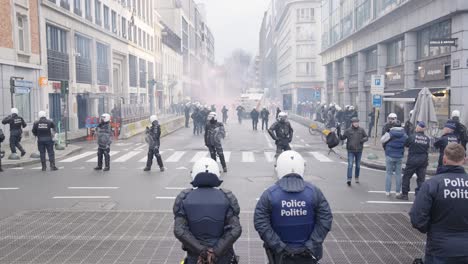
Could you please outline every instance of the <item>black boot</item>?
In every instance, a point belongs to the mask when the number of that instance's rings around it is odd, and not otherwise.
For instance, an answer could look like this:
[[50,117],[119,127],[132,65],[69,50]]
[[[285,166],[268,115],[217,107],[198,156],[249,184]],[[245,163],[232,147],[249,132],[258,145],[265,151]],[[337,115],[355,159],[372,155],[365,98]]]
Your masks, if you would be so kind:
[[57,171],[58,169],[56,166],[54,161],[51,161],[50,164],[51,171]]
[[152,169],[149,167],[145,167],[144,169],[145,173],[146,171],[150,171]]
[[95,170],[102,170],[102,166],[99,166],[98,164],[98,166],[93,169]]
[[42,162],[42,171],[46,171],[47,170],[46,163],[44,162]]
[[406,194],[399,194],[401,195],[397,195],[395,198],[399,200],[409,200],[408,195]]
[[156,159],[161,172],[164,172],[165,170],[163,163],[162,158],[160,154],[158,154],[157,156],[156,154]]
[[3,172],[1,160],[1,157],[0,160],[0,172]]
[[107,166],[102,170],[105,171],[109,171],[111,169],[109,168],[111,167]]
[[223,168],[223,171],[226,172],[227,172],[227,168],[225,160],[224,154],[219,154],[220,161]]

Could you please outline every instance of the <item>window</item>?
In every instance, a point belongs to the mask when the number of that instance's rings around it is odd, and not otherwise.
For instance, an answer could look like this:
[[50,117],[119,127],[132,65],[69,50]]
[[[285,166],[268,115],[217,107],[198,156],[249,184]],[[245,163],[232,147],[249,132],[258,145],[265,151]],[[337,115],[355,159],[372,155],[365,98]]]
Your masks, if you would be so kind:
[[312,24],[303,24],[296,26],[296,40],[313,40],[313,29]]
[[312,8],[300,8],[296,10],[296,17],[298,22],[309,21],[313,21],[314,19],[314,9]]
[[392,42],[387,45],[387,57],[388,61],[387,65],[390,66],[398,65],[403,64],[404,60],[404,43],[403,39],[402,39]]
[[342,37],[345,37],[352,33],[353,28],[354,18],[353,10],[354,12],[354,1],[343,1],[341,5],[341,13],[342,17],[341,22],[341,27]]
[[138,76],[137,74],[138,70],[137,65],[137,58],[134,56],[133,55],[129,55],[129,83],[131,87],[137,87],[137,80]]
[[147,84],[146,77],[147,72],[146,69],[146,61],[142,59],[139,59],[139,72],[140,76],[139,81],[139,86],[142,88],[146,88],[146,82]]
[[75,34],[75,44],[76,50],[75,54],[76,68],[76,82],[80,83],[92,84],[91,63],[91,54],[90,52],[91,48],[90,43],[91,45],[91,40],[82,36]]
[[366,57],[366,70],[369,71],[376,70],[377,68],[377,49],[373,49],[373,50],[367,52]]
[[353,56],[349,58],[350,68],[350,75],[357,75],[358,73],[358,56],[356,55],[354,56]]
[[143,37],[143,41],[142,46],[145,50],[146,49],[146,45],[147,47],[146,42],[146,32],[143,31],[142,33]]
[[142,32],[140,28],[138,28],[138,44],[141,48],[142,44]]
[[128,23],[128,37],[129,41],[132,41],[133,40],[132,35],[133,37],[132,33],[133,35],[132,30],[132,26],[130,20]]
[[81,8],[81,0],[74,0],[74,13],[80,16],[82,15]]
[[344,60],[341,60],[336,63],[337,71],[337,76],[335,77],[339,78],[343,78],[344,76]]
[[431,26],[422,30],[418,32],[418,58],[425,58],[438,56],[446,54],[450,54],[451,50],[451,46],[439,47],[429,47],[429,41],[433,39],[444,38],[451,38],[451,22],[449,19],[448,21],[444,21]]
[[[397,4],[397,0],[377,0],[376,2],[377,8],[377,12],[378,14],[382,14],[388,11],[393,8]],[[401,2],[401,0],[398,0],[398,2]]]
[[311,62],[299,62],[296,64],[297,70],[297,76],[310,76],[314,75],[314,71],[315,63]]
[[26,18],[20,14],[17,14],[17,21],[18,39],[18,50],[25,52],[26,50],[25,45],[26,39],[25,30]]
[[91,6],[91,0],[84,0],[85,6],[85,13],[86,19],[90,20],[91,21],[92,21]]
[[47,49],[62,53],[67,53],[66,32],[63,30],[53,26],[49,25],[47,25]]
[[138,17],[141,17],[141,0],[137,0],[137,5],[138,5],[137,9],[138,13]]
[[60,0],[60,6],[65,9],[69,10],[70,9],[70,5],[69,0]]
[[155,38],[151,37],[150,46],[150,50],[153,51],[154,51],[154,39]]
[[152,62],[148,62],[148,78],[149,80],[153,80],[154,78],[154,67]]
[[308,45],[305,44],[301,45],[297,45],[296,52],[297,59],[298,58],[309,58],[313,56],[313,45],[307,44]]
[[137,105],[138,103],[138,94],[134,93],[130,93],[130,99],[129,97],[130,101],[129,99],[131,105]]
[[46,27],[47,58],[48,76],[49,80],[69,80],[69,56],[67,52],[67,35],[66,31],[56,27],[47,24]]
[[112,32],[116,34],[118,33],[117,26],[117,16],[116,12],[112,10],[111,13],[111,18],[112,28]]
[[97,79],[98,85],[109,85],[109,47],[105,45],[100,43],[96,43],[97,67]]
[[109,7],[105,5],[104,5],[103,9],[104,15],[103,14],[104,20],[104,28],[106,29],[110,29],[109,18]]
[[126,39],[127,37],[127,22],[125,18],[123,16],[121,19],[121,27],[122,37]]
[[356,9],[356,28],[359,29],[361,28],[369,22],[371,17],[371,1],[369,0],[359,0],[357,1],[358,5]]
[[101,15],[101,2],[99,0],[95,0],[95,22],[97,25],[101,25],[102,24]]

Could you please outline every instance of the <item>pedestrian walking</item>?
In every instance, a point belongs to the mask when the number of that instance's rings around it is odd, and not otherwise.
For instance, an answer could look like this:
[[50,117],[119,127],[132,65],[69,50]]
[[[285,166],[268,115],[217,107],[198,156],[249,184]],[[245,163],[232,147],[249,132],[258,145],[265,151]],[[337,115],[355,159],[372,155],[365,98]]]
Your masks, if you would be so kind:
[[418,122],[415,129],[415,133],[408,137],[405,145],[408,149],[408,156],[404,172],[402,179],[402,191],[401,195],[396,196],[397,199],[404,200],[409,200],[408,196],[410,189],[410,180],[415,173],[417,176],[417,186],[415,189],[415,196],[418,192],[425,180],[428,163],[430,143],[430,138],[426,136],[424,132],[426,127],[424,122]]
[[403,160],[406,141],[408,137],[405,133],[403,128],[401,127],[401,123],[396,123],[394,127],[390,129],[390,131],[384,134],[381,139],[385,152],[386,162],[386,180],[385,187],[386,195],[389,196],[390,194],[393,175],[395,178],[395,182],[396,196],[400,195],[401,187],[401,182],[402,160]]
[[258,121],[259,117],[259,112],[255,109],[257,108],[253,108],[253,109],[250,113],[251,118],[252,120],[252,124],[253,130],[257,130]]
[[2,165],[2,160],[4,157],[5,153],[6,152],[2,151],[1,144],[5,140],[5,136],[3,131],[0,127],[0,172],[3,172]]
[[[112,138],[113,132],[110,123],[110,114],[104,113],[101,117],[101,121],[97,128],[96,128],[98,148],[97,157],[98,155],[98,162],[97,167],[93,168],[96,170],[110,171],[110,146],[112,142]],[[103,157],[105,166],[103,170]]]
[[[355,117],[351,119],[351,127],[344,131],[343,135],[339,135],[341,140],[347,140],[347,146],[346,146],[348,154],[347,184],[349,186],[351,186],[353,165],[355,161],[355,182],[359,184],[360,168],[360,164],[362,156],[363,148],[364,143],[368,141],[368,137],[364,129],[359,126],[359,119]],[[340,129],[338,129],[338,133],[340,134]]]
[[459,144],[450,144],[444,149],[443,166],[438,169],[437,175],[426,181],[421,187],[409,214],[411,219],[412,226],[422,233],[427,234],[425,257],[424,264],[455,264],[468,263],[468,175],[463,167],[465,160],[465,149]]
[[276,119],[278,119],[280,113],[282,112],[280,108],[278,106],[276,109]]
[[239,124],[242,124],[242,121],[245,109],[243,106],[240,105],[236,108],[238,119]]
[[468,133],[467,129],[465,125],[461,123],[460,118],[460,112],[459,110],[456,110],[452,111],[452,116],[451,120],[455,122],[456,126],[456,128],[454,132],[459,139],[460,141],[460,143],[464,148],[466,151],[466,148],[468,140]]
[[398,123],[401,126],[400,122],[398,121],[397,116],[395,113],[390,113],[387,118],[387,122],[384,126],[382,130],[382,136],[389,132],[391,128],[395,127]]
[[371,112],[368,115],[369,119],[368,134],[369,137],[372,137],[372,133],[375,123],[375,119],[376,111],[375,107],[373,107]]
[[412,116],[414,112],[414,110],[411,110],[409,114],[409,118],[408,119],[405,123],[404,127],[405,133],[409,136],[410,136],[414,133],[415,129],[415,127],[413,123],[411,122]]
[[16,152],[17,147],[20,152],[22,158],[26,153],[26,152],[20,143],[22,138],[22,129],[26,127],[27,125],[23,118],[18,115],[18,108],[11,108],[11,114],[6,117],[2,120],[2,124],[9,125],[10,131],[10,136],[9,141],[11,153],[10,159],[18,159]]
[[291,150],[290,144],[293,138],[293,134],[294,132],[292,126],[288,120],[288,116],[286,112],[281,112],[278,116],[278,118],[276,122],[272,124],[268,131],[269,134],[275,142],[276,146],[276,152],[275,159],[284,151]]
[[161,172],[165,170],[162,159],[159,149],[160,149],[160,142],[161,130],[158,119],[156,115],[152,115],[150,118],[151,127],[146,127],[146,141],[148,144],[147,162],[144,171],[150,171],[152,166],[153,160],[153,156],[155,157]]
[[333,219],[332,212],[326,199],[320,189],[311,183],[304,181],[305,161],[301,155],[294,151],[285,151],[278,157],[276,171],[278,181],[263,193],[256,206],[254,216],[254,226],[264,243],[264,247],[270,264],[305,264],[318,263],[323,254],[322,244],[331,228]]
[[443,166],[443,161],[444,151],[447,146],[452,143],[454,143],[459,144],[460,142],[459,138],[455,135],[456,124],[454,121],[450,120],[445,124],[443,131],[443,134],[439,139],[435,141],[434,145],[435,149],[436,147],[439,151],[438,168]]
[[225,264],[238,263],[238,258],[235,254],[233,246],[242,233],[239,217],[240,209],[237,199],[231,191],[219,188],[222,183],[220,179],[220,172],[218,164],[210,158],[203,158],[195,162],[191,174],[193,188],[187,189],[181,192],[177,197],[173,206],[174,220],[174,232],[175,236],[182,244],[183,249],[187,254],[183,263],[188,264],[210,263]]
[[217,116],[215,112],[211,112],[208,117],[208,121],[205,128],[205,145],[208,147],[211,158],[216,162],[218,155],[224,172],[227,172],[227,166],[226,164],[222,146],[222,140],[225,136],[225,129],[222,123],[217,121]]
[[225,105],[224,105],[221,111],[222,112],[223,124],[226,124],[227,123],[228,113],[229,110],[227,109]]
[[38,149],[40,153],[40,158],[42,167],[42,171],[47,171],[46,160],[46,150],[48,155],[51,170],[54,171],[58,170],[55,164],[54,140],[56,131],[56,127],[53,121],[46,118],[46,111],[39,111],[38,115],[39,119],[33,125],[32,131],[33,135],[37,138]]
[[262,132],[264,129],[268,129],[268,125],[270,112],[268,111],[266,107],[263,107],[262,111],[260,112],[260,116],[262,120]]
[[185,123],[185,127],[188,128],[189,128],[190,117],[191,105],[190,103],[187,103],[184,107]]

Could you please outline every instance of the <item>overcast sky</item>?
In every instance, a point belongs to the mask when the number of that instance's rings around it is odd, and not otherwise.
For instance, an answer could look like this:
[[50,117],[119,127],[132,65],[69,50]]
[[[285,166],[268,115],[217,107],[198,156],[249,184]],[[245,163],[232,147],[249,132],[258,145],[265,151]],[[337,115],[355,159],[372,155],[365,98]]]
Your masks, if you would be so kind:
[[238,48],[246,50],[254,56],[258,53],[258,37],[263,15],[267,8],[270,0],[198,0],[197,3],[205,3],[207,15],[208,25],[214,35],[215,41],[215,50],[216,62],[221,65],[224,61],[224,58],[229,57],[232,51]]

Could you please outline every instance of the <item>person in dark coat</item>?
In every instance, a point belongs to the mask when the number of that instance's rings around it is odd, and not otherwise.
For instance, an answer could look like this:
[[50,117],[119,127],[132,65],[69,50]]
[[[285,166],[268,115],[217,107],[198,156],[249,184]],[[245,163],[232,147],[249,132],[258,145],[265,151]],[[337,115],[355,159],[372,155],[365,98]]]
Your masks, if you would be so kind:
[[229,110],[225,107],[227,106],[223,106],[222,111],[221,109],[222,114],[223,124],[226,124],[227,123],[228,113]]
[[253,108],[253,109],[250,113],[250,114],[252,121],[253,130],[257,130],[258,121],[259,117],[259,112],[255,109],[257,108]]
[[239,217],[240,209],[238,202],[234,194],[229,190],[217,188],[223,183],[220,179],[220,172],[218,164],[214,160],[207,158],[203,158],[195,162],[191,172],[193,188],[187,189],[181,192],[177,197],[173,206],[174,220],[174,235],[182,244],[182,249],[187,252],[184,264],[210,263],[223,264],[238,263],[233,246],[242,233]]
[[225,136],[225,132],[224,125],[220,122],[217,121],[217,116],[215,112],[211,112],[208,117],[208,122],[206,123],[204,140],[205,138],[205,145],[208,147],[211,158],[216,161],[218,155],[224,172],[227,172],[227,166],[226,164],[221,141]]
[[2,162],[1,161],[4,157],[5,152],[3,150],[2,152],[1,146],[1,142],[2,144],[5,139],[5,136],[3,131],[0,127],[0,172],[3,172],[2,166]]
[[236,108],[238,119],[239,124],[242,124],[242,121],[245,109],[243,106],[240,105]]
[[276,109],[276,119],[278,119],[279,114],[282,112],[280,108],[278,106]]
[[438,167],[442,167],[443,165],[443,161],[444,151],[448,144],[454,143],[459,144],[460,142],[459,138],[455,135],[456,123],[451,120],[449,120],[445,125],[443,130],[443,134],[440,138],[435,141],[434,146],[435,148],[439,149],[439,152]]
[[56,128],[54,122],[46,118],[46,111],[39,111],[38,115],[40,119],[34,123],[32,130],[33,135],[37,138],[38,149],[40,153],[40,158],[42,167],[42,171],[46,171],[47,168],[46,163],[46,152],[47,150],[51,170],[54,171],[58,170],[55,164],[54,140],[54,136]]
[[189,128],[190,116],[191,107],[190,103],[188,103],[184,106],[185,122],[185,127],[188,128]]
[[16,154],[16,147],[21,153],[21,157],[23,157],[26,153],[26,152],[20,143],[22,138],[22,129],[24,129],[27,125],[23,118],[22,117],[18,115],[18,109],[16,108],[12,108],[11,111],[11,115],[10,115],[6,117],[2,120],[2,124],[7,125],[7,123],[10,127],[10,140],[9,138],[10,149],[12,154]]
[[376,111],[375,107],[373,107],[371,112],[368,115],[369,119],[368,136],[371,137],[372,137],[372,131],[374,127],[375,123],[375,119]]
[[382,130],[382,136],[389,132],[391,128],[395,127],[397,125],[395,124],[400,124],[399,120],[397,119],[397,115],[394,113],[390,113],[387,118],[387,122],[384,126]]
[[277,148],[275,158],[276,158],[284,151],[291,150],[290,144],[293,138],[293,134],[294,132],[291,125],[288,120],[287,121],[288,116],[286,112],[281,112],[278,116],[278,121],[272,124],[268,131],[269,134],[275,142]]
[[414,133],[415,129],[415,127],[413,123],[411,121],[412,116],[414,112],[412,109],[410,112],[409,119],[406,121],[404,126],[405,132],[408,136],[410,136]]
[[430,142],[430,138],[424,134],[425,126],[425,122],[418,122],[418,123],[415,129],[415,133],[408,137],[405,145],[408,149],[408,156],[404,173],[402,179],[402,191],[401,195],[395,197],[398,199],[403,200],[408,200],[408,195],[410,188],[410,181],[414,173],[417,175],[417,186],[414,192],[417,194],[421,186],[425,180],[427,167],[428,165]]
[[151,127],[146,129],[146,140],[148,144],[147,162],[144,171],[150,171],[152,166],[153,160],[153,155],[156,159],[161,172],[165,170],[162,159],[159,149],[160,147],[160,143],[161,129],[156,115],[152,115],[150,118]]
[[199,108],[197,107],[195,107],[193,113],[192,111],[191,117],[193,121],[194,128],[193,129],[193,135],[199,135],[201,132],[200,124],[201,126],[200,119],[202,119],[203,118]]
[[[97,170],[110,171],[110,146],[112,142],[112,138],[113,134],[112,128],[110,124],[110,114],[104,113],[101,117],[101,121],[97,128],[97,132],[98,154],[97,152],[98,160],[98,165],[93,170]],[[103,157],[105,162],[104,164],[105,166],[103,170]]]
[[329,204],[320,189],[311,183],[304,181],[305,161],[301,155],[294,151],[285,151],[278,157],[276,171],[279,180],[262,194],[256,206],[254,216],[254,226],[264,243],[264,247],[270,264],[305,264],[315,263],[322,258],[322,244],[331,228],[333,219],[332,213]]
[[424,264],[455,264],[468,263],[468,175],[463,167],[465,160],[465,149],[459,144],[450,144],[444,149],[443,166],[438,168],[437,175],[424,182],[420,189],[409,214],[411,220],[412,226],[422,233],[427,234],[425,257]]
[[386,180],[385,187],[386,195],[390,196],[393,175],[395,178],[396,195],[400,195],[401,187],[401,182],[402,160],[403,160],[406,141],[408,137],[402,128],[400,123],[396,123],[395,127],[391,128],[389,132],[385,133],[380,140],[384,147],[386,160]]
[[465,148],[466,151],[466,147],[468,142],[468,133],[467,129],[465,125],[461,123],[460,118],[460,112],[459,110],[456,110],[452,111],[452,116],[451,120],[455,122],[456,126],[456,128],[454,132],[459,139],[460,140],[460,144]]
[[262,132],[264,129],[268,129],[268,125],[270,112],[268,111],[266,107],[263,107],[262,111],[260,112],[260,116],[262,120]]
[[[359,126],[359,119],[355,117],[351,119],[351,128],[345,130],[343,134],[339,136],[341,140],[347,140],[347,146],[346,146],[348,154],[348,160],[347,181],[347,185],[351,186],[352,175],[353,163],[356,162],[355,169],[355,182],[359,184],[360,168],[360,164],[362,156],[363,148],[364,143],[368,141],[368,137],[366,134],[364,129]],[[340,129],[338,129],[339,135],[340,133]]]

